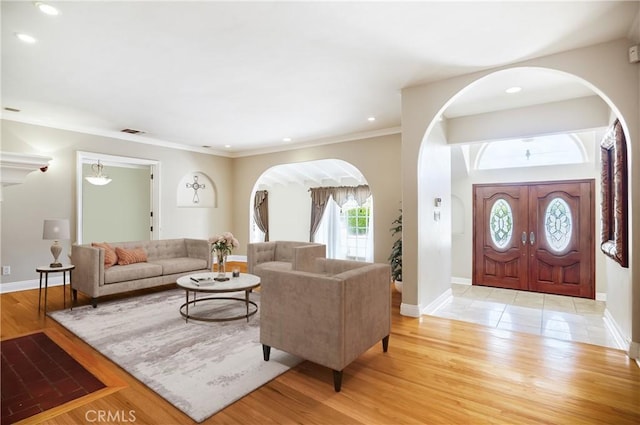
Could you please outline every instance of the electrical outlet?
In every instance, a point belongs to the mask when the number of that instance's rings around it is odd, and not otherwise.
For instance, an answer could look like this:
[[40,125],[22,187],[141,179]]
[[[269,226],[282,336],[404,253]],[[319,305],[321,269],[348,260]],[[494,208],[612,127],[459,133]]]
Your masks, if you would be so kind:
[[11,267],[9,266],[2,266],[2,275],[10,275],[11,273]]

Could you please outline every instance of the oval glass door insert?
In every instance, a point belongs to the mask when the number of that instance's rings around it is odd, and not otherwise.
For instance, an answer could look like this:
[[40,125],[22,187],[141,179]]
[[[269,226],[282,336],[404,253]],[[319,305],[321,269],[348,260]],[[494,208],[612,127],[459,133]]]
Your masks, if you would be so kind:
[[571,239],[572,229],[572,217],[570,207],[564,199],[560,198],[554,198],[547,206],[544,218],[545,233],[546,239],[551,249],[557,252],[563,251],[568,245]]
[[510,205],[505,199],[499,198],[492,207],[489,216],[489,225],[492,242],[497,248],[502,249],[507,246],[512,236],[513,230],[513,214]]

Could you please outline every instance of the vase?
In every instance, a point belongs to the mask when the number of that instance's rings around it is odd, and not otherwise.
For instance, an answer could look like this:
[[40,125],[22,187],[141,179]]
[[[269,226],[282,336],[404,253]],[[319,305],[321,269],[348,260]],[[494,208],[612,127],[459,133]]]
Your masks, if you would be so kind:
[[403,282],[400,280],[394,280],[394,286],[396,290],[400,293],[402,293],[403,286]]
[[226,259],[227,255],[225,253],[221,252],[217,252],[216,257],[217,255],[218,273],[217,277],[220,278],[225,278],[226,276]]

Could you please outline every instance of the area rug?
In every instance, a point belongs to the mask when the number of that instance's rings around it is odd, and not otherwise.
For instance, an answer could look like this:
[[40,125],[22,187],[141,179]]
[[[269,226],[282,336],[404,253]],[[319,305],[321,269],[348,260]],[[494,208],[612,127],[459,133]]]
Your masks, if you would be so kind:
[[[259,336],[259,311],[248,320],[242,319],[226,322],[200,322],[192,320],[185,322],[178,309],[185,301],[185,291],[177,289],[117,301],[101,303],[96,309],[87,306],[49,313],[51,317],[124,369],[194,420],[200,422],[298,364],[299,358],[273,349],[269,362],[264,361]],[[190,314],[232,317],[245,308],[244,303],[236,301],[198,301],[197,306],[190,306]],[[259,306],[259,293],[251,293],[251,300]]]
[[1,367],[1,400],[2,406],[0,423],[8,425],[61,405],[105,387],[103,383],[94,376],[45,334],[40,332],[0,341]]

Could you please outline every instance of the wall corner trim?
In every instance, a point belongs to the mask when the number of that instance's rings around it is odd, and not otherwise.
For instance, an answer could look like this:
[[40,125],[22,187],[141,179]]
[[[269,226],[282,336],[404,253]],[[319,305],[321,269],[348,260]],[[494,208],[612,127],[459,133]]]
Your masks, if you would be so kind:
[[428,305],[422,309],[422,314],[429,315],[434,313],[443,305],[452,298],[452,290],[453,289],[449,288]]
[[[625,337],[623,332],[608,309],[605,309],[604,313],[603,318],[605,325],[611,333],[613,337],[618,348],[626,351],[628,350],[629,357],[635,358],[631,356],[632,347],[634,343],[631,342],[629,338]],[[636,358],[639,353],[636,351]]]

